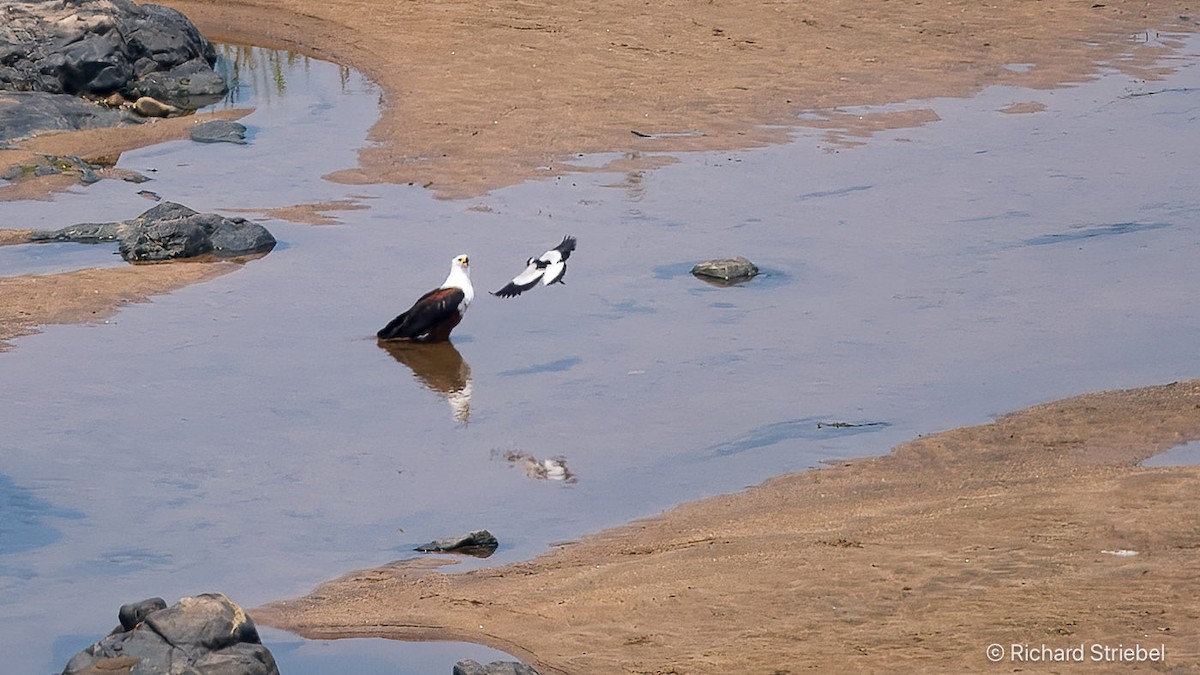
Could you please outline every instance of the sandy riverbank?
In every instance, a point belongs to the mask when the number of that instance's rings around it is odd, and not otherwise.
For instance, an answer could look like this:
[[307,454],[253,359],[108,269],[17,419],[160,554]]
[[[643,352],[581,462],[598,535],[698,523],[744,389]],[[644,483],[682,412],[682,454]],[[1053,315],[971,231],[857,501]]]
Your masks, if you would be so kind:
[[[460,197],[563,171],[574,153],[743,148],[781,140],[799,111],[970,93],[995,82],[1047,87],[1088,78],[1102,61],[1152,77],[1146,65],[1163,53],[1153,30],[1195,30],[1193,3],[1176,1],[1084,3],[1066,0],[981,3],[962,0],[865,3],[840,0],[753,3],[619,0],[602,4],[572,0],[551,5],[508,1],[387,3],[372,0],[326,3],[310,0],[170,0],[164,3],[186,12],[211,39],[288,48],[358,68],[384,88],[388,106],[369,136],[379,145],[360,151],[360,166],[331,177],[351,183],[382,181],[426,185],[441,196]],[[651,134],[699,131],[702,135],[640,138],[630,132]],[[1140,46],[1129,37],[1150,30]],[[1022,73],[1007,67],[1013,64],[1032,64]]]
[[714,673],[1010,671],[1024,663],[990,664],[984,651],[989,644],[1166,646],[1167,661],[1140,665],[1180,673],[1200,670],[1200,569],[1195,562],[1200,540],[1200,467],[1138,468],[1137,461],[1200,435],[1200,380],[1129,391],[1098,393],[1035,407],[986,424],[916,439],[883,457],[777,478],[747,491],[686,504],[657,517],[591,536],[525,563],[458,574],[430,573],[428,560],[352,573],[297,600],[276,603],[252,612],[256,620],[313,637],[364,636],[457,638],[486,643],[531,660],[547,673]]
[[[1087,78],[1105,63],[1154,79],[1154,60],[1168,50],[1159,32],[1195,30],[1192,4],[1186,1],[1081,3],[1070,0],[1023,1],[994,5],[954,0],[932,4],[916,0],[869,6],[843,0],[697,5],[679,0],[650,4],[626,0],[600,5],[573,0],[546,7],[515,2],[386,3],[370,0],[330,4],[309,0],[169,0],[163,3],[184,11],[210,39],[285,48],[356,67],[383,86],[387,105],[357,166],[329,177],[344,182],[420,183],[444,197],[471,196],[528,179],[575,170],[569,163],[574,153],[621,152],[620,170],[663,163],[662,154],[648,160],[639,153],[751,147],[782,140],[800,111],[971,93],[996,82],[1048,88]],[[30,152],[111,160],[125,150],[184,136],[195,118],[178,118],[130,128],[46,135],[0,152],[0,166],[19,165]],[[74,286],[76,276],[53,278],[66,295],[95,295],[86,308],[36,309],[13,292],[0,297],[0,342],[48,323],[92,320],[112,313],[124,300],[103,304],[102,298],[120,296],[123,282],[140,275],[117,275],[110,293]],[[43,198],[74,183],[74,177],[58,176],[0,188],[0,200]],[[929,120],[909,118],[865,119],[842,115],[827,121],[852,135],[867,135],[881,126],[920,124]],[[143,289],[140,298],[191,283],[187,275]],[[271,214],[316,223],[311,204]],[[89,284],[108,284],[109,272],[97,271]],[[222,111],[218,117],[237,118],[246,111]],[[18,286],[45,282],[14,276]],[[151,275],[163,279],[174,273],[162,269]],[[0,223],[4,228],[21,229],[20,223]]]

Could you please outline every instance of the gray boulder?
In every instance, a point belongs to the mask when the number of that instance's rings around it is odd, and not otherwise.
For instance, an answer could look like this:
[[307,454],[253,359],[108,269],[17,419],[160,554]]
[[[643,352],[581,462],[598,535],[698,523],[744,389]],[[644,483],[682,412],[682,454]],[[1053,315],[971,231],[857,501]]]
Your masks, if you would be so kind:
[[38,92],[0,92],[0,139],[13,140],[25,138],[42,131],[65,131],[83,129],[112,127],[125,122],[140,122],[140,119],[124,111],[107,107],[75,97]]
[[224,120],[214,120],[196,125],[190,130],[190,137],[193,141],[205,143],[228,142],[238,144],[246,144],[245,135],[247,131],[247,127],[241,123]]
[[137,675],[278,675],[279,671],[269,650],[262,644],[253,622],[240,607],[221,594],[203,594],[184,598],[170,608],[158,597],[122,607],[118,615],[122,624],[102,640],[76,654],[62,671],[62,675],[80,675],[105,672],[121,672]]
[[469,659],[456,662],[451,675],[538,675],[537,671],[525,664],[519,662],[497,661],[484,665]]
[[750,261],[741,255],[730,258],[721,258],[705,261],[697,264],[692,268],[691,273],[696,276],[722,283],[736,283],[750,279],[759,273],[759,269]]
[[480,530],[461,535],[435,540],[413,549],[422,552],[448,552],[461,553],[478,557],[489,557],[498,547],[498,541],[488,530]]
[[104,97],[117,92],[131,101],[145,94],[183,108],[196,109],[193,98],[220,97],[228,87],[212,69],[216,59],[215,49],[179,11],[153,4],[139,5],[129,0],[0,0],[4,21],[0,26],[0,89]]
[[162,202],[132,219],[117,222],[97,223],[81,223],[54,231],[36,232],[30,235],[30,241],[70,241],[82,243],[118,242],[120,255],[129,262],[152,262],[210,254],[219,257],[231,257],[269,251],[277,242],[265,227],[238,217],[229,218],[215,214],[203,214],[173,202]]

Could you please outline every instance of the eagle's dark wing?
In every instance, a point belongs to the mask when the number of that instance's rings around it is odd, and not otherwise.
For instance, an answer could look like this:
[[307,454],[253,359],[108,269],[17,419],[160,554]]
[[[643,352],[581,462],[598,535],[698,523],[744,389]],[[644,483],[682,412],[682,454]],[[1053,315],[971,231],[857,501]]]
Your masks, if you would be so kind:
[[378,338],[384,340],[409,339],[419,339],[444,333],[447,338],[449,331],[462,319],[458,309],[466,294],[459,288],[440,288],[429,292],[420,297],[411,308],[398,316],[377,333]]

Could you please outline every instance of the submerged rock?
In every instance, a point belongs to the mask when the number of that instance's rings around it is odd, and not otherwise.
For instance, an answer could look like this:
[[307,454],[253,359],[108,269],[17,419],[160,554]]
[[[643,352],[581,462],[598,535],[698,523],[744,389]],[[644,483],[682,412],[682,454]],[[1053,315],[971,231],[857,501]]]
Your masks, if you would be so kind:
[[210,254],[220,257],[230,257],[268,251],[275,246],[276,240],[265,227],[238,217],[229,218],[215,214],[203,214],[173,202],[162,202],[130,220],[102,223],[81,223],[54,231],[36,232],[29,236],[31,241],[68,241],[86,243],[118,241],[121,256],[131,262],[161,261]]
[[215,120],[195,125],[190,132],[190,136],[193,141],[206,143],[225,142],[240,144],[246,144],[245,135],[248,127],[240,123],[224,120]]
[[161,598],[153,598],[121,607],[118,615],[121,623],[107,637],[76,654],[62,671],[62,675],[83,675],[88,673],[117,672],[133,675],[165,674],[214,675],[278,675],[279,671],[269,650],[262,643],[253,622],[240,607],[221,594],[203,594],[184,598],[170,608]]
[[479,530],[455,537],[439,539],[415,548],[416,551],[425,552],[450,552],[461,553],[478,557],[488,557],[498,548],[498,541],[488,530]]
[[722,258],[705,261],[697,264],[692,268],[691,273],[697,276],[729,283],[744,281],[753,277],[759,273],[759,269],[750,261],[741,255],[730,258]]

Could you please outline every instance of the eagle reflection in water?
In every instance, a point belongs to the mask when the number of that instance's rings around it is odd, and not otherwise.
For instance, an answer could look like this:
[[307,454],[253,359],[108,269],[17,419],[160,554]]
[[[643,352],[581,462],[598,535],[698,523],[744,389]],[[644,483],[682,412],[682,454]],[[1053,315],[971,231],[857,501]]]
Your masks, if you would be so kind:
[[382,340],[377,343],[396,360],[410,369],[417,380],[428,389],[437,393],[449,403],[453,419],[465,425],[469,420],[472,383],[470,368],[456,348],[449,342],[426,343]]

